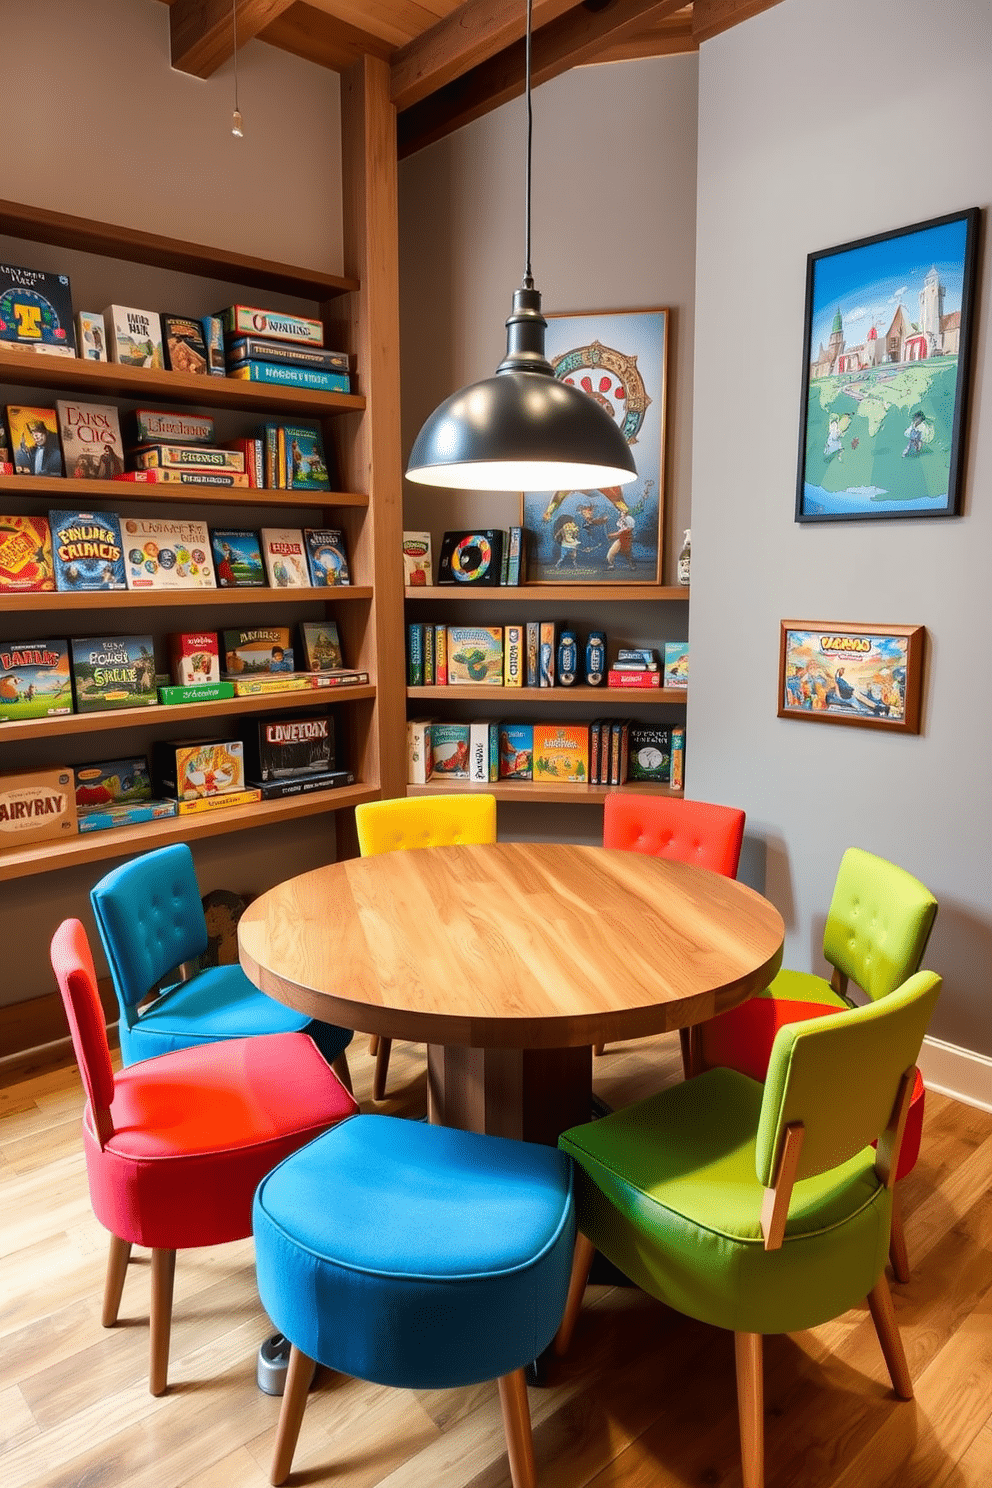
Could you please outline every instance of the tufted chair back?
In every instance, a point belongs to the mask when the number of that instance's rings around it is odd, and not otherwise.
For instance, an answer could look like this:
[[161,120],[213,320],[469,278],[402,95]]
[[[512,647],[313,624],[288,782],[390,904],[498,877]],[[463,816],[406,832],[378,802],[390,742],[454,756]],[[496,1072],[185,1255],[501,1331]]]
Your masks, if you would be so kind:
[[924,955],[938,907],[936,899],[920,881],[900,867],[857,847],[846,850],[839,866],[824,933],[823,949],[825,958],[845,980],[851,980],[874,1001],[889,995],[918,969]]
[[606,794],[604,806],[603,846],[673,859],[706,868],[732,878],[736,876],[744,831],[745,812],[738,808],[669,796],[640,794],[626,791]]
[[464,793],[393,799],[361,804],[354,809],[360,852],[364,858],[391,851],[437,846],[494,843],[497,839],[496,799],[493,795]]
[[157,983],[183,963],[201,955],[207,949],[208,935],[191,851],[186,843],[174,843],[126,862],[106,875],[91,891],[91,901],[109,963],[116,994],[128,1028],[134,1025],[137,1006]]

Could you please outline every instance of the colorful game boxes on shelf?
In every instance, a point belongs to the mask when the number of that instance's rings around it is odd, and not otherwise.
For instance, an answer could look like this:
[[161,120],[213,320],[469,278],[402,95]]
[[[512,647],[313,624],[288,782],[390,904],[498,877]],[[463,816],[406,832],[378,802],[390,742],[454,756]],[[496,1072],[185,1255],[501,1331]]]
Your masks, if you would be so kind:
[[218,588],[251,588],[266,587],[267,581],[261,553],[259,536],[257,532],[242,529],[212,529],[210,534]]
[[326,713],[317,714],[257,717],[248,720],[242,727],[246,781],[252,786],[265,786],[279,780],[326,775],[335,768],[335,737],[333,716]]
[[158,590],[200,590],[215,588],[210,541],[206,522],[180,519],[132,517],[128,516],[120,519],[124,552],[127,587],[133,591]]
[[153,799],[147,759],[142,756],[88,764],[75,767],[75,793],[79,833],[85,833],[176,816],[177,804],[174,799]]
[[115,636],[72,638],[70,642],[76,709],[80,713],[154,705],[158,702],[153,643],[150,636]]
[[56,585],[58,591],[72,593],[112,590],[125,590],[127,586],[120,524],[116,515],[108,512],[98,513],[63,510],[51,510],[49,514]]
[[68,714],[73,712],[68,643],[64,640],[42,639],[0,643],[0,723]]
[[227,373],[229,377],[265,384],[281,385],[347,393],[350,387],[347,355],[323,348],[324,331],[321,321],[253,307],[236,305],[219,312],[225,334]]
[[58,767],[15,774],[0,775],[0,849],[17,848],[28,843],[51,839],[64,839],[77,833],[77,819],[73,775],[68,767]]
[[43,350],[75,357],[75,340],[70,281],[66,276],[8,264],[0,264],[0,342],[30,350]]
[[56,411],[66,476],[75,479],[112,479],[124,470],[124,450],[117,406],[56,399]]
[[46,517],[12,515],[0,517],[0,594],[19,593],[51,592],[55,590],[55,584],[50,525]]

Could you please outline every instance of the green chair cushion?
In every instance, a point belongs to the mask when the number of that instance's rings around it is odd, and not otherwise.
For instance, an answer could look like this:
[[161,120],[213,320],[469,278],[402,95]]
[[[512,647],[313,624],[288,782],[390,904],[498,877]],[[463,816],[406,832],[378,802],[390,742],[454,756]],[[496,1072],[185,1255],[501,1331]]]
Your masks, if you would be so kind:
[[767,988],[755,995],[757,999],[773,998],[779,1000],[802,1002],[845,1009],[852,1005],[832,989],[828,980],[814,974],[782,968]]

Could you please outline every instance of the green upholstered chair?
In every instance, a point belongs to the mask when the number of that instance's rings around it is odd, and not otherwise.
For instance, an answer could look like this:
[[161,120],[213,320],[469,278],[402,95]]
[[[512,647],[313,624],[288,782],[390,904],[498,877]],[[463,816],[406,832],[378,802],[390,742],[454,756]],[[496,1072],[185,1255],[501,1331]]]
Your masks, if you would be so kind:
[[816,1327],[867,1298],[895,1392],[911,1399],[912,1388],[885,1275],[894,1180],[920,1046],[941,986],[938,976],[922,970],[882,1001],[784,1026],[777,1033],[764,1085],[730,1068],[713,1069],[602,1119],[563,1132],[558,1146],[574,1159],[579,1239],[564,1320],[554,1347],[563,1354],[573,1331],[594,1250],[598,1250],[644,1290],[680,1312],[735,1333],[744,1488],[762,1488],[763,1466],[762,1335]]
[[[693,1072],[714,1067],[729,1067],[763,1081],[775,1036],[782,1025],[850,1008],[849,986],[853,983],[873,1002],[889,995],[920,967],[937,913],[937,901],[927,888],[907,871],[862,849],[852,848],[843,853],[824,930],[823,955],[833,971],[829,982],[819,975],[782,968],[768,988],[737,1007],[701,1025],[694,1031]],[[897,1179],[902,1178],[914,1166],[920,1147],[925,1096],[922,1078],[917,1075]],[[898,1197],[894,1191],[891,1252],[892,1269],[899,1282],[909,1281],[909,1268]]]
[[[386,852],[449,845],[494,843],[497,839],[496,798],[488,793],[454,793],[429,796],[389,799],[361,804],[354,809],[360,853],[363,858]],[[372,1036],[370,1050],[376,1060],[373,1082],[373,1098],[378,1101],[384,1098],[392,1040],[384,1036]]]

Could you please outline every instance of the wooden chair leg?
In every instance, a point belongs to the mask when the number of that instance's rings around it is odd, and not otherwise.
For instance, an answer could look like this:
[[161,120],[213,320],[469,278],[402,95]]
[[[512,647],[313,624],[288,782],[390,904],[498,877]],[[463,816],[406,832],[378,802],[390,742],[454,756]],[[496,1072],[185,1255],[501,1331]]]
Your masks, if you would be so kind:
[[896,1395],[905,1400],[913,1399],[914,1391],[887,1281],[883,1272],[867,1299],[875,1328]]
[[531,1423],[525,1373],[522,1368],[498,1379],[499,1391],[513,1488],[536,1488],[536,1478]]
[[382,1101],[385,1096],[392,1040],[384,1036],[379,1036],[372,1091],[374,1101]]
[[763,1343],[761,1334],[735,1332],[735,1354],[743,1488],[763,1488],[764,1478],[763,1404]]
[[290,1352],[283,1398],[278,1424],[270,1477],[272,1485],[280,1485],[284,1483],[290,1472],[315,1366],[314,1361],[304,1354],[293,1345]]
[[579,1314],[595,1250],[591,1241],[580,1232],[576,1238],[568,1292],[563,1317],[552,1346],[556,1356],[561,1357],[567,1352]]
[[368,1053],[371,1057],[375,1057],[378,1051],[379,1041],[379,1036],[374,1034],[369,1037]]
[[910,1279],[910,1269],[906,1244],[898,1185],[894,1184],[892,1191],[892,1213],[890,1237],[889,1257],[895,1279],[901,1283],[907,1283]]
[[176,1250],[152,1249],[151,1256],[150,1353],[149,1390],[155,1397],[165,1393],[167,1386]]
[[342,1050],[340,1054],[332,1061],[331,1068],[349,1094],[354,1094],[346,1050]]
[[101,1321],[103,1327],[110,1328],[116,1324],[132,1246],[127,1242],[112,1234],[110,1240]]

